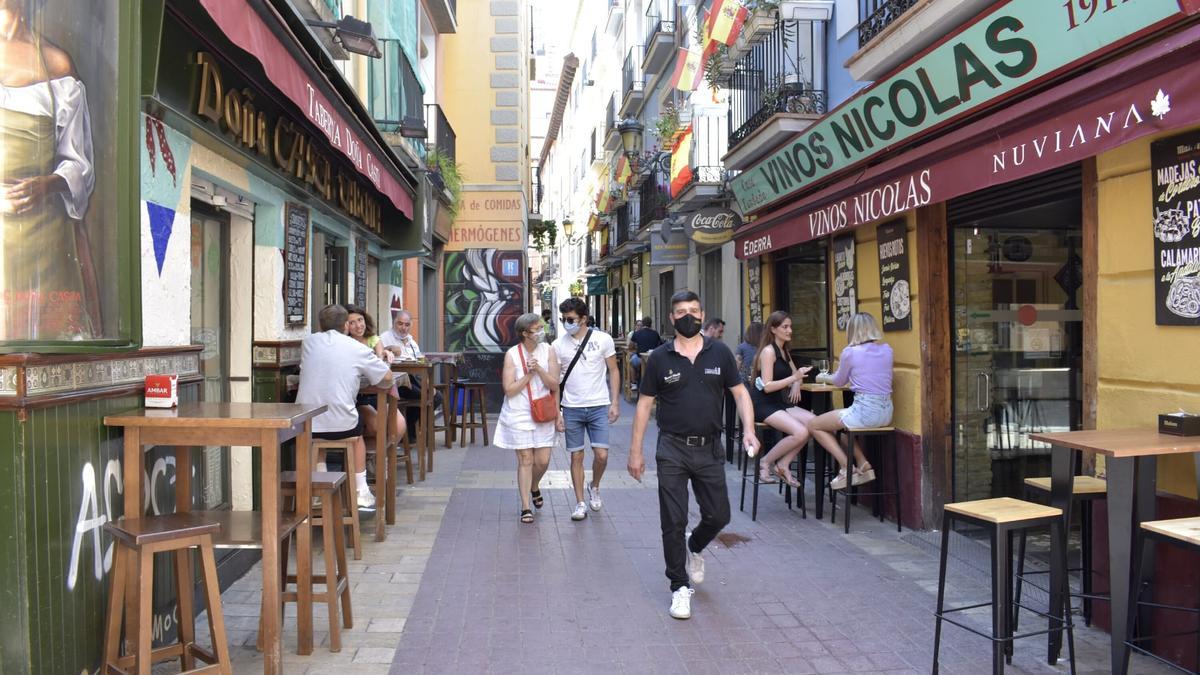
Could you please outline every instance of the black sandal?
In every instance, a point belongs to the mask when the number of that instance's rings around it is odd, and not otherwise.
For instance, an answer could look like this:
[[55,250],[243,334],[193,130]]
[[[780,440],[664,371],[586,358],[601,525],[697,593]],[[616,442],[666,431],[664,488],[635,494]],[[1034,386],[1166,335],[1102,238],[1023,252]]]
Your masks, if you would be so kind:
[[539,509],[543,508],[544,504],[544,500],[539,490],[535,490],[530,493],[531,495],[532,503],[535,508]]
[[529,509],[525,509],[521,511],[520,518],[520,522],[526,524],[530,524],[534,522],[534,516],[533,512]]

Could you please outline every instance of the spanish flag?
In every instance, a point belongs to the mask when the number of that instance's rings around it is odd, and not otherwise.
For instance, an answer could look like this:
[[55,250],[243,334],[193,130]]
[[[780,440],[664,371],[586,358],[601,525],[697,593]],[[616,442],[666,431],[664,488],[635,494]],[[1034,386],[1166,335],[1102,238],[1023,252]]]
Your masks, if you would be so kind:
[[591,214],[589,219],[587,231],[590,233],[595,232],[599,229],[600,220],[598,214]]
[[596,204],[597,210],[601,213],[607,213],[610,207],[611,201],[611,193],[607,185],[603,185],[600,189],[597,195]]
[[699,85],[703,78],[703,67],[705,56],[702,52],[695,49],[690,49],[679,48],[672,80],[672,87],[684,91],[694,91]]
[[691,180],[693,173],[690,162],[692,139],[692,125],[689,124],[679,137],[671,156],[671,178],[670,189],[672,198],[677,197]]
[[632,177],[632,169],[626,156],[622,154],[619,158],[617,163],[615,177],[618,184],[623,186],[628,184]]
[[748,11],[742,4],[741,0],[715,0],[713,7],[707,18],[706,25],[706,31],[712,40],[728,45],[733,45],[737,38],[748,16]]

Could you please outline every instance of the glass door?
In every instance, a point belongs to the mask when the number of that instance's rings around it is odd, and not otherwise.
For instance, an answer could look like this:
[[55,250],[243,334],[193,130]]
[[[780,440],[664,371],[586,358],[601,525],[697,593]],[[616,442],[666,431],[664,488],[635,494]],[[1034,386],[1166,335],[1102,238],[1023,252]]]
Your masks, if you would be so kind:
[[1029,440],[1029,433],[1078,429],[1082,415],[1081,392],[1082,312],[1079,306],[1082,281],[1081,236],[1077,218],[1062,203],[982,220],[968,226],[951,228],[954,306],[952,319],[954,346],[954,501],[1007,496],[1020,497],[1024,478],[1050,475],[1049,446]]
[[[200,356],[200,371],[203,378],[200,397],[202,401],[230,401],[229,368],[229,260],[228,223],[224,219],[208,215],[193,209],[191,236],[191,343],[204,346]],[[204,448],[202,464],[196,468],[199,477],[194,494],[201,503],[196,507],[210,510],[229,507],[228,447],[210,446]]]

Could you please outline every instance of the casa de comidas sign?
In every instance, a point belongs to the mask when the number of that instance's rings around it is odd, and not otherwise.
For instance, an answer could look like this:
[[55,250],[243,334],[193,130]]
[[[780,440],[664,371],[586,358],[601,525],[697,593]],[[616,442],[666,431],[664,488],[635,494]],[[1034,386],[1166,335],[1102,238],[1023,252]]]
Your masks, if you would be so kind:
[[888,78],[872,85],[794,138],[792,142],[733,179],[731,184],[743,214],[750,214],[798,192],[817,181],[851,167],[919,134],[977,109],[987,103],[1059,72],[1179,13],[1178,0],[1094,0],[1090,3],[1049,0],[1014,0],[1002,2],[949,39]]

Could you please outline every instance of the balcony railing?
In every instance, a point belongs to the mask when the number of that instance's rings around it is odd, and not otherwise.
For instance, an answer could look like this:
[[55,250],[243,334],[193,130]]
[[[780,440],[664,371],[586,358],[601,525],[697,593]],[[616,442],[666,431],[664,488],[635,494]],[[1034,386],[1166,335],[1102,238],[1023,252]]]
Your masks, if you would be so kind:
[[643,92],[644,86],[644,75],[642,71],[642,60],[643,48],[640,44],[632,48],[624,60],[622,71],[623,92],[626,97]]
[[813,66],[824,61],[817,47],[825,30],[825,21],[787,20],[778,22],[776,29],[764,40],[756,45],[736,65],[732,79],[729,103],[729,147],[733,148],[777,113],[798,113],[820,115],[826,112],[826,92],[816,84],[824,82],[823,67]]
[[674,0],[650,0],[647,5],[644,25],[646,29],[644,44],[644,53],[648,53],[655,44],[655,36],[659,34],[674,35],[676,31],[676,9]]
[[660,170],[654,170],[641,185],[639,199],[640,209],[639,228],[645,227],[656,221],[666,217],[670,200],[670,178],[668,173]]
[[425,124],[422,98],[423,90],[416,74],[402,48],[399,39],[379,39],[378,44],[383,57],[370,60],[370,75],[368,91],[368,108],[377,126],[384,132],[398,132],[402,126],[415,127]]
[[614,249],[629,241],[634,227],[639,222],[639,201],[632,195],[626,203],[617,209],[611,237],[612,246]]
[[858,44],[860,48],[864,46],[909,9],[916,4],[918,0],[859,0],[859,16],[861,21],[858,27]]
[[456,135],[439,104],[425,104],[425,115],[427,134],[427,144],[435,147],[442,151],[452,160],[456,160]]
[[605,131],[606,135],[616,129],[617,123],[617,101],[614,93],[610,98],[606,107],[605,118]]
[[[692,174],[689,185],[697,183],[718,184],[724,180],[725,174],[722,158],[727,152],[729,135],[728,130],[728,117],[713,115],[704,115],[692,119],[692,147],[690,159]],[[673,196],[678,198],[683,190]]]

